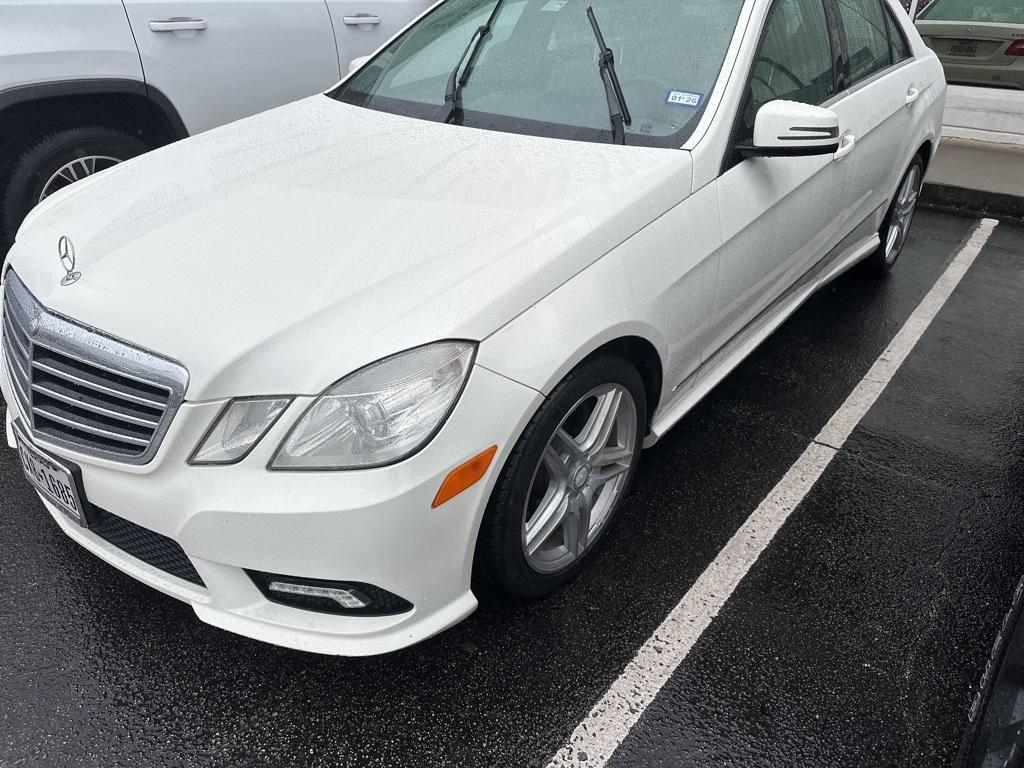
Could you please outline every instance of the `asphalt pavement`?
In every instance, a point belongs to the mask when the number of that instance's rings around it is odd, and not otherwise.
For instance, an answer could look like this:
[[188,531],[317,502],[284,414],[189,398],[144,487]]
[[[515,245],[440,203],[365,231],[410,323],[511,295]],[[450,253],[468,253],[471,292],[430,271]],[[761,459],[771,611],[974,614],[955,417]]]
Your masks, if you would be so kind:
[[[544,766],[653,632],[856,386],[958,252],[977,220],[921,211],[899,265],[887,281],[850,272],[814,297],[644,458],[636,488],[589,571],[551,599],[521,605],[484,593],[481,608],[465,623],[421,645],[390,656],[353,660],[315,656],[266,646],[201,624],[188,607],[132,581],[66,539],[27,487],[12,450],[0,453],[0,766]],[[1024,229],[1003,222],[882,394],[608,763],[615,766],[953,766],[974,693],[1024,564]]]

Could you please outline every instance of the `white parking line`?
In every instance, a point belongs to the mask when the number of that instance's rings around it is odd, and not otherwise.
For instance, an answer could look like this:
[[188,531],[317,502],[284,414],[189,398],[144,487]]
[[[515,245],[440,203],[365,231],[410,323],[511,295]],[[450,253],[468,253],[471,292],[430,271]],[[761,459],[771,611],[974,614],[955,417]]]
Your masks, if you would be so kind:
[[602,768],[695,644],[794,509],[799,505],[895,374],[980,253],[998,222],[985,218],[978,223],[964,247],[926,295],[876,362],[808,447],[735,534],[638,652],[549,763],[549,768]]

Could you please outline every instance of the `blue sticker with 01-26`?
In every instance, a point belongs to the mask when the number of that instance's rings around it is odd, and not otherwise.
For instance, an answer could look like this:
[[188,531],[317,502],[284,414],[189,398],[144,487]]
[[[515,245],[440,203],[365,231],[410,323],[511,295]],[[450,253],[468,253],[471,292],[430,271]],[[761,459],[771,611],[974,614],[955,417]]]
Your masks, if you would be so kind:
[[671,106],[678,106],[695,108],[699,106],[702,100],[704,94],[674,90],[670,90],[666,96],[665,103]]

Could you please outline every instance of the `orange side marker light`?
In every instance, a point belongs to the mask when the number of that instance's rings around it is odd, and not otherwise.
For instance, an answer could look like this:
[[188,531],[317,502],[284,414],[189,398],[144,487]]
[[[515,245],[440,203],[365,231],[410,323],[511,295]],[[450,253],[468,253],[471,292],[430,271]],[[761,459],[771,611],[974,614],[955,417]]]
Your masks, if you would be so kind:
[[487,471],[499,447],[495,445],[487,449],[450,472],[442,483],[432,504],[432,508],[437,508],[469,488],[481,479]]

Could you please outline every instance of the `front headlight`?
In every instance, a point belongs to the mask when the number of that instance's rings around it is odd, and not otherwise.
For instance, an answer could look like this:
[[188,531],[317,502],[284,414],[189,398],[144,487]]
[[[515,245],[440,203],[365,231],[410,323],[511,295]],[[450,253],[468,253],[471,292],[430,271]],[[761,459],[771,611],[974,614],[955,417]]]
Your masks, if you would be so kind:
[[469,374],[476,346],[468,342],[445,341],[403,352],[366,367],[340,381],[319,397],[299,421],[281,446],[271,466],[275,469],[331,470],[378,467],[402,460],[422,448],[439,430],[455,405]]

